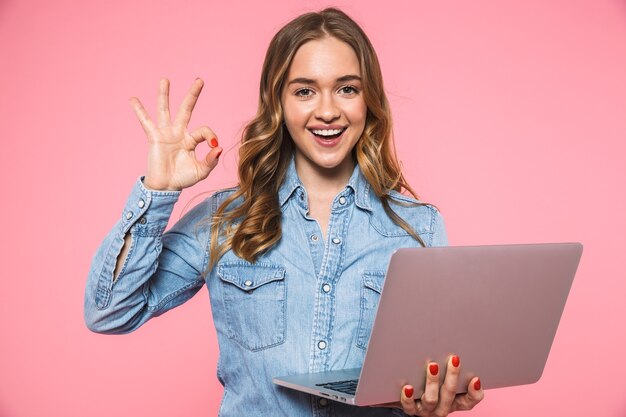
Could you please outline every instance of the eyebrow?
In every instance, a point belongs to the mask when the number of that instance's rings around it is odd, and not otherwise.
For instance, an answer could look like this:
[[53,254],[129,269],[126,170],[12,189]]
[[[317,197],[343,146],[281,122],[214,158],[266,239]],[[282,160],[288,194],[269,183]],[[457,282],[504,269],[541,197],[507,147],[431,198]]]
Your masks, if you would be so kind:
[[[299,77],[289,81],[287,85],[290,85],[295,83],[306,84],[316,84],[317,82],[316,80],[303,77]],[[354,81],[356,80],[361,81],[361,77],[357,76],[359,75],[355,75],[349,74],[351,75],[345,75],[336,79],[337,84],[338,83],[348,81]]]

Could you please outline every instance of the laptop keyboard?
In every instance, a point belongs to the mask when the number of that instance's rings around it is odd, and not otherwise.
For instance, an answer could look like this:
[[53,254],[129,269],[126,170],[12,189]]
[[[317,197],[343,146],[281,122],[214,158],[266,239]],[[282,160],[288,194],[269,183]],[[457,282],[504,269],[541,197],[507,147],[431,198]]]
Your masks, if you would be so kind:
[[333,390],[337,391],[351,395],[355,394],[358,382],[358,378],[353,380],[348,380],[332,382],[317,384],[316,385],[324,388]]

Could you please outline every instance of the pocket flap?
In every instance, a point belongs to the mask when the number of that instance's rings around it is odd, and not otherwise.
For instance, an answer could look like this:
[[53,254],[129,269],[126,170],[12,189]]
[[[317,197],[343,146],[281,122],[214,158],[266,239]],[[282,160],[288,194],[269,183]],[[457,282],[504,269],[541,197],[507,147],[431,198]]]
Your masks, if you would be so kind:
[[232,284],[245,291],[253,290],[267,283],[284,279],[285,275],[285,268],[277,265],[258,263],[253,265],[234,262],[226,262],[218,266],[217,272],[221,279]]
[[372,272],[365,272],[363,275],[363,282],[364,286],[371,289],[380,294],[382,290],[383,282],[384,284],[385,273],[381,271],[376,271]]

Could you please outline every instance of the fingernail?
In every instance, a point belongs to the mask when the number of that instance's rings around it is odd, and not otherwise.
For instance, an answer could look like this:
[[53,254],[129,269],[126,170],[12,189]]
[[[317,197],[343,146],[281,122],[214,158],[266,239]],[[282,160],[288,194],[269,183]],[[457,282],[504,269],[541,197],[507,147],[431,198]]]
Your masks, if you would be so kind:
[[474,384],[474,389],[478,391],[479,390],[481,389],[481,384],[480,379],[477,379]]
[[217,152],[216,159],[219,158],[222,153],[223,149],[219,149]]
[[210,143],[212,147],[216,147],[218,146],[218,142],[216,138],[212,138],[210,141]]
[[404,389],[404,393],[407,398],[411,398],[412,397],[414,392],[414,388],[411,386],[405,386]]
[[455,367],[459,367],[460,363],[460,358],[456,355],[454,355],[451,360],[453,366]]
[[438,373],[439,369],[438,364],[434,363],[433,363],[429,365],[429,370],[431,374],[431,375],[436,376]]

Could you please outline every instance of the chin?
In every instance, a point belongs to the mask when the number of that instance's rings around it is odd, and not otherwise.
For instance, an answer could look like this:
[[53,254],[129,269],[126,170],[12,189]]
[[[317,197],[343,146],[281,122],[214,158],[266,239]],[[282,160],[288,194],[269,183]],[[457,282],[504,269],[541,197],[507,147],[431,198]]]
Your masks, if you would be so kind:
[[314,161],[317,166],[321,168],[330,170],[335,169],[345,164],[346,163],[348,158],[340,158],[336,157],[338,158],[326,159],[319,159],[315,161]]

